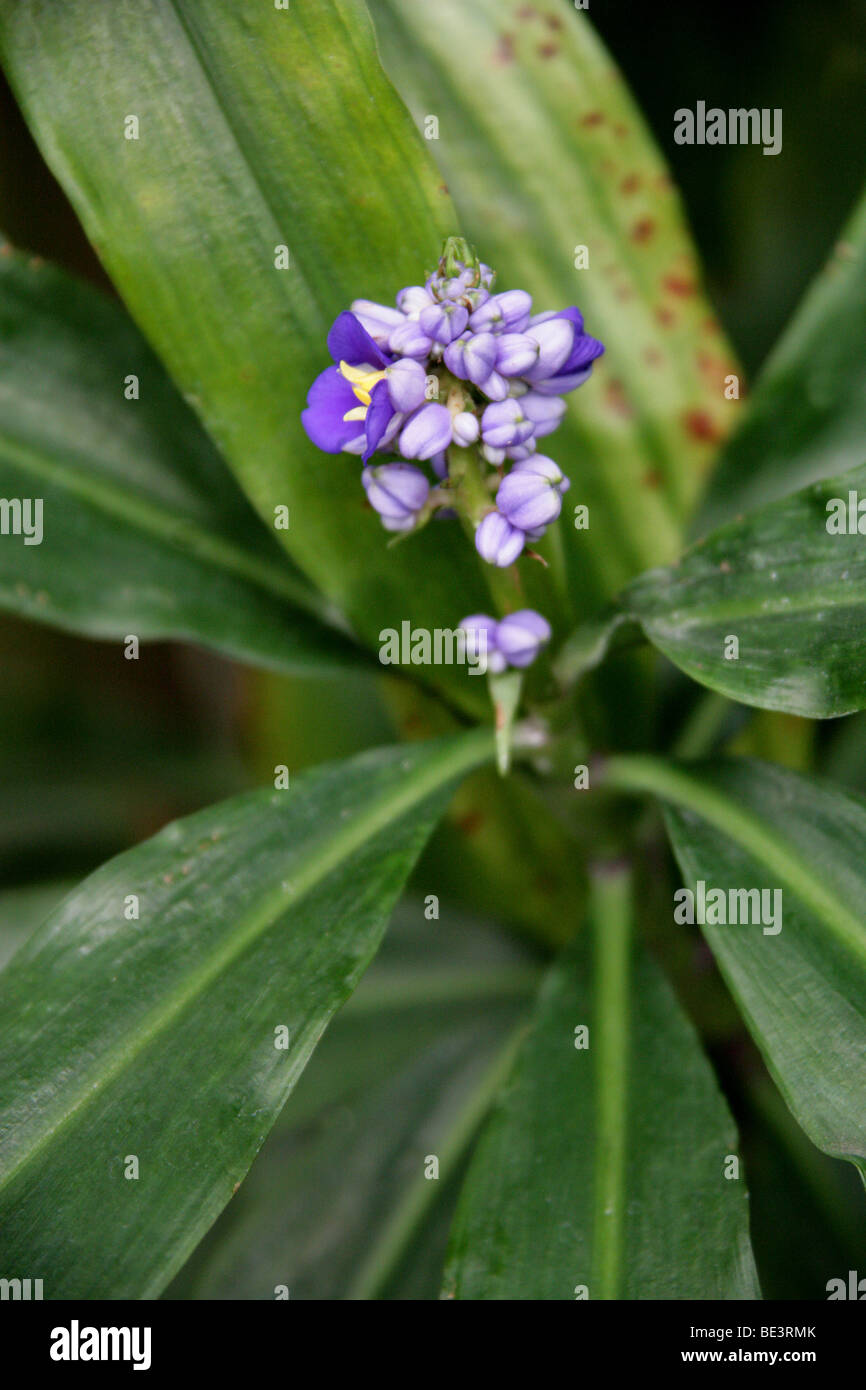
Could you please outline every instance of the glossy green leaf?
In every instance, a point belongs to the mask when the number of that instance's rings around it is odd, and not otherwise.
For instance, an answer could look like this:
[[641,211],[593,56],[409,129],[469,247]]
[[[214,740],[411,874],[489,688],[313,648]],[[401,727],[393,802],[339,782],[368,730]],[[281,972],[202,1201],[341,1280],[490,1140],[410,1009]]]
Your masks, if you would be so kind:
[[[243,497],[211,443],[120,306],[44,263],[14,255],[5,246],[0,253],[0,497],[41,503],[41,525],[30,511],[30,536],[6,534],[0,547],[0,605],[23,616],[98,638],[180,639],[198,642],[244,660],[285,670],[337,671],[364,658],[342,634],[321,628],[327,607],[293,567]],[[139,399],[125,397],[131,377]]]
[[621,610],[638,621],[653,644],[696,681],[743,703],[814,718],[838,716],[866,707],[866,549],[858,529],[858,499],[866,500],[866,465],[840,477],[826,479],[719,529],[690,549],[678,565],[642,575],[624,594]]
[[[241,1189],[166,1294],[175,1298],[269,1299],[281,1283],[297,1299],[437,1297],[456,1180],[463,1170],[462,1156],[489,1098],[511,1030],[534,992],[538,971],[529,956],[501,935],[455,912],[443,899],[439,920],[427,920],[423,900],[400,903],[378,957],[327,1033]],[[438,1159],[438,1178],[424,1176],[430,1154]]]
[[[538,310],[578,303],[590,332],[608,348],[589,381],[574,394],[566,423],[549,442],[550,450],[572,479],[561,536],[575,618],[589,602],[599,603],[643,568],[672,560],[680,550],[682,529],[718,443],[737,417],[724,396],[724,378],[734,367],[702,291],[693,247],[668,172],[631,97],[585,14],[553,0],[527,5],[521,0],[436,0],[371,0],[383,60],[422,130],[433,115],[439,123],[430,146],[458,207],[463,228],[499,275],[498,288],[523,287],[532,292]],[[589,529],[575,531],[573,504],[589,506]],[[576,268],[580,246],[588,250],[589,268]],[[547,555],[556,574],[558,552],[548,542]]]
[[[104,865],[63,902],[0,976],[0,1265],[46,1271],[45,1297],[149,1297],[162,1290],[230,1197],[250,1164],[332,1014],[351,992],[379,943],[395,897],[456,779],[493,753],[491,736],[478,732],[458,739],[374,752],[302,775],[288,791],[256,791],[171,824],[152,839]],[[138,1180],[127,1177],[129,1155],[138,1159]]]
[[[278,535],[300,566],[370,641],[405,618],[427,628],[452,625],[486,601],[480,563],[457,527],[433,526],[393,551],[360,486],[358,459],[319,453],[301,430],[300,416],[311,381],[329,362],[325,336],[335,316],[359,296],[391,303],[399,289],[422,278],[439,253],[442,236],[455,232],[454,211],[424,145],[378,63],[371,23],[361,0],[324,0],[277,10],[272,4],[228,5],[222,0],[168,0],[129,9],[72,0],[60,9],[42,0],[0,4],[0,55],[35,137],[132,313],[199,414],[269,527],[278,504],[290,507],[291,529]],[[433,678],[458,683],[467,699],[481,703],[462,673],[440,667]],[[138,117],[138,139],[125,137],[127,115]],[[289,269],[279,268],[281,246],[288,249]]]
[[655,793],[666,802],[665,818],[686,887],[696,893],[698,882],[723,891],[758,888],[782,897],[766,899],[760,923],[733,924],[706,923],[701,928],[769,1068],[796,1119],[817,1146],[866,1170],[866,934],[863,906],[866,895],[866,800],[824,782],[759,761],[747,760],[681,769],[646,758],[612,759],[604,775],[607,784]]
[[746,417],[723,453],[698,521],[699,533],[816,480],[862,465],[866,456],[866,197],[842,232],[830,259],[770,357],[751,396],[741,404]]
[[458,1206],[444,1287],[445,1296],[467,1299],[733,1299],[759,1296],[748,1237],[745,1183],[725,1176],[726,1163],[737,1147],[732,1121],[693,1031],[663,978],[643,951],[629,949],[628,875],[612,866],[594,876],[594,947],[581,938],[549,974],[540,994],[531,1028],[507,1084],[478,1144]]

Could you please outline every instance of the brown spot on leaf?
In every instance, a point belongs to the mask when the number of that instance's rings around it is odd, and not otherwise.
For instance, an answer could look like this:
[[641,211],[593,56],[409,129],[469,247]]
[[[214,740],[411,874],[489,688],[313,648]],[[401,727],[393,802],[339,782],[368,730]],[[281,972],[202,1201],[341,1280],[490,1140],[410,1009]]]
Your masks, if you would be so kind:
[[632,240],[640,244],[647,242],[652,236],[655,230],[655,222],[650,217],[644,217],[634,224],[631,231]]
[[441,195],[448,196],[450,191],[447,184],[443,183],[438,186],[438,191]]
[[529,21],[536,17],[537,12],[534,6],[527,4],[520,7],[516,12],[516,17],[520,20]]
[[554,31],[560,31],[563,27],[561,19],[557,16],[552,14],[546,14],[544,19],[549,28]]
[[537,51],[539,55],[542,59],[549,59],[555,57],[559,51],[559,46],[553,41],[539,44]]
[[580,124],[586,127],[594,127],[603,123],[605,119],[603,112],[597,110],[586,113],[581,119]]
[[625,392],[622,382],[615,379],[607,383],[605,392],[606,402],[608,406],[614,413],[622,418],[631,418],[634,412]]
[[663,360],[663,354],[655,347],[650,346],[644,352],[644,359],[649,366],[658,366],[662,364]]
[[674,274],[670,274],[664,278],[662,283],[665,290],[678,297],[688,297],[692,295],[696,292],[696,286],[693,280],[687,277]]
[[514,45],[514,36],[509,33],[503,33],[500,37],[496,48],[494,51],[492,61],[495,66],[504,66],[514,61],[515,56]]
[[459,818],[457,822],[457,828],[465,835],[470,836],[478,833],[484,822],[484,817],[479,811],[471,811]]
[[639,189],[641,181],[640,175],[636,173],[632,173],[622,180],[620,187],[623,194],[630,195],[634,193]]
[[659,306],[655,312],[656,320],[664,327],[670,327],[676,322],[676,317],[672,311],[666,306]]
[[721,432],[710,414],[705,410],[698,409],[686,413],[684,420],[685,429],[691,438],[702,443],[715,443],[722,437]]
[[653,469],[644,474],[642,480],[643,486],[652,489],[656,489],[661,486],[663,479],[662,473],[657,469]]
[[619,138],[624,138],[628,133],[628,127],[621,123],[614,124],[614,134]]

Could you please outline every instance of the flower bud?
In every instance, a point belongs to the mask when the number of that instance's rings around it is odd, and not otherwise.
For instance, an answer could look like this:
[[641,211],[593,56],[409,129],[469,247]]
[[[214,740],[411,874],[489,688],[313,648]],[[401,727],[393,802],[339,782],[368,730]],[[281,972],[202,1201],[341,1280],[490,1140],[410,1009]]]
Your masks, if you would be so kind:
[[419,324],[423,332],[439,344],[448,345],[462,334],[466,327],[469,315],[467,310],[463,305],[447,302],[435,303],[422,310],[419,316]]
[[470,321],[470,328],[474,331],[492,331],[500,333],[522,333],[529,322],[532,304],[531,296],[527,292],[520,290],[510,290],[491,296],[486,303],[474,312]]
[[458,627],[466,632],[466,652],[471,659],[486,658],[487,671],[496,674],[504,670],[506,665],[505,657],[496,648],[496,637],[497,621],[487,614],[476,614],[463,618]]
[[526,334],[506,333],[496,339],[498,346],[496,369],[499,373],[507,377],[524,375],[538,360],[540,351],[537,341]]
[[366,467],[362,473],[362,480],[369,502],[379,514],[388,529],[407,529],[414,521],[416,513],[425,505],[429,492],[429,482],[421,470],[409,464],[395,463]]
[[388,345],[391,352],[399,356],[406,356],[419,359],[425,359],[431,350],[433,345],[432,339],[424,333],[417,320],[404,318],[399,326],[394,329],[390,336]]
[[512,397],[503,401],[492,403],[485,408],[481,421],[481,427],[484,443],[494,448],[506,448],[527,442],[534,433],[533,423],[524,416],[520,401]]
[[410,413],[422,405],[426,397],[427,372],[419,361],[410,357],[401,359],[386,369],[386,375],[390,400],[395,410],[404,413]]
[[[532,459],[517,464],[501,483],[496,495],[496,506],[510,523],[524,531],[533,531],[548,525],[559,516],[561,509],[561,493],[556,483],[546,473],[544,467],[534,468]],[[550,464],[560,482],[563,477],[552,461],[543,459],[541,464]]]
[[525,378],[531,382],[539,381],[554,376],[568,359],[574,345],[575,331],[573,324],[565,318],[554,317],[530,328],[527,333],[538,345],[539,353],[535,364],[524,373]]
[[541,438],[556,430],[566,410],[566,403],[555,396],[540,394],[534,389],[520,398],[522,413],[534,423],[534,433],[536,438]]
[[514,526],[498,511],[491,511],[485,515],[475,531],[475,545],[480,556],[489,563],[499,567],[506,567],[513,563],[522,551],[525,538],[522,530]]
[[402,321],[403,315],[396,309],[363,299],[359,299],[352,302],[351,311],[380,348],[387,348],[390,335]]
[[461,447],[469,447],[479,439],[480,427],[478,418],[469,412],[460,412],[452,418],[452,434],[453,442]]
[[399,440],[399,452],[404,458],[426,460],[446,449],[451,442],[452,428],[450,411],[443,405],[429,402],[414,413],[403,428]]
[[529,666],[535,659],[541,648],[551,638],[551,626],[543,616],[533,610],[525,609],[507,616],[497,625],[495,637],[496,646],[511,666],[522,668]]
[[462,336],[445,348],[443,356],[445,364],[450,371],[461,380],[469,380],[479,387],[489,377],[494,368],[497,357],[497,340],[491,333]]

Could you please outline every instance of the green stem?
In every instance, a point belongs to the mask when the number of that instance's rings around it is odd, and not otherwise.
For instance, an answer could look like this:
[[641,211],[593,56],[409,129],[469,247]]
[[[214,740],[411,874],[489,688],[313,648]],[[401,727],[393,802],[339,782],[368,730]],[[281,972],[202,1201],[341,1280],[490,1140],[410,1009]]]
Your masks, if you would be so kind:
[[704,756],[712,750],[719,737],[731,710],[731,703],[728,698],[714,691],[703,690],[689,714],[672,747],[673,756],[684,759],[696,759]]
[[623,1265],[626,1189],[627,1139],[627,1098],[629,1051],[629,990],[632,920],[630,867],[623,862],[593,865],[590,877],[590,917],[592,922],[596,1004],[594,1012],[593,1037],[597,1139],[595,1170],[594,1235],[590,1294],[594,1299],[615,1300],[621,1296]]

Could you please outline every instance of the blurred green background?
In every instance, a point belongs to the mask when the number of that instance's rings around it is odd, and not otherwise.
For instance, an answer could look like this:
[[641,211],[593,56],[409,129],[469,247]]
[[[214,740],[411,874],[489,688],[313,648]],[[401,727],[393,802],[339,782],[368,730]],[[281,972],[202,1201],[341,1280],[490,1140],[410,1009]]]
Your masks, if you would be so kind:
[[[366,675],[331,682],[294,681],[241,669],[198,649],[144,644],[139,662],[124,661],[122,646],[81,641],[4,616],[0,624],[0,938],[5,949],[27,930],[54,893],[38,885],[73,880],[174,817],[271,777],[275,763],[303,766],[431,727],[431,712],[420,704],[398,704]],[[753,377],[836,238],[864,182],[866,143],[866,4],[850,0],[767,0],[760,6],[635,5],[632,0],[591,0],[592,19],[636,93],[683,194],[714,304],[749,377]],[[709,959],[693,942],[683,946],[683,976],[698,963],[698,985],[686,1002],[695,1015],[708,1007],[701,1020],[743,1134],[759,1261],[765,1293],[782,1297],[821,1297],[828,1268],[842,1274],[864,1240],[861,1194],[853,1171],[822,1157],[795,1129],[740,1030]],[[495,824],[485,820],[485,782],[466,790],[415,876],[419,892],[433,882],[445,901],[551,937],[578,891],[567,842],[546,844],[543,870],[531,884],[497,841],[505,822],[527,844],[533,832],[531,793],[513,790]],[[0,84],[0,226],[13,244],[64,265],[112,291],[67,202],[37,152],[7,88]],[[773,159],[754,146],[683,147],[673,144],[674,111],[702,100],[711,105],[783,108],[783,151]],[[866,792],[866,721],[860,715],[821,729],[825,771]],[[704,1000],[700,971],[711,980]]]

